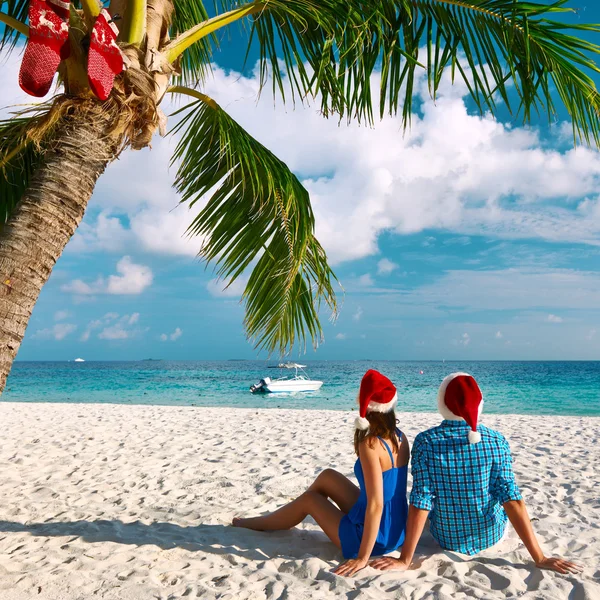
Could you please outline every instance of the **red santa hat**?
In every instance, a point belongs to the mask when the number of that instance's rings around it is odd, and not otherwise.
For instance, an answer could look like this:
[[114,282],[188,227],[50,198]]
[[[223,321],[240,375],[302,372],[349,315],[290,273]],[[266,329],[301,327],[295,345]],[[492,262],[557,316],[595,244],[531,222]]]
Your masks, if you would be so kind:
[[387,413],[393,409],[397,401],[397,392],[393,383],[385,376],[375,370],[368,370],[362,379],[358,396],[359,412],[359,417],[356,418],[355,427],[361,430],[366,430],[369,426],[369,422],[366,418],[367,412],[376,412]]
[[477,425],[483,405],[482,393],[475,379],[467,373],[458,372],[447,376],[443,381],[438,392],[438,410],[445,420],[465,420],[471,429],[468,435],[469,443],[478,443],[481,439],[481,435],[477,430]]

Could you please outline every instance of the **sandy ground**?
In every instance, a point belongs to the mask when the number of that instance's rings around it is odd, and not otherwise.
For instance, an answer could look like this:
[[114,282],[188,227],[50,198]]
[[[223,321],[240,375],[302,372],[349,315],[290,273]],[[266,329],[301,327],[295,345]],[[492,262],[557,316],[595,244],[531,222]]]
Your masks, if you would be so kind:
[[[348,475],[352,474],[352,413],[317,411],[0,403],[0,600],[125,599],[236,599],[387,598],[428,599],[504,598],[600,600],[600,419],[505,416],[487,416],[482,422],[503,432],[512,444],[516,473],[545,552],[563,555],[586,565],[582,575],[566,576],[536,570],[512,529],[503,543],[474,558],[443,551],[426,534],[417,550],[418,567],[404,574],[366,569],[350,580],[330,573],[342,556],[311,521],[292,531],[271,533],[252,532],[227,526],[234,515],[251,515],[273,509],[302,492],[323,468],[333,467]],[[417,432],[440,422],[435,414],[399,414],[401,427],[412,441]]]

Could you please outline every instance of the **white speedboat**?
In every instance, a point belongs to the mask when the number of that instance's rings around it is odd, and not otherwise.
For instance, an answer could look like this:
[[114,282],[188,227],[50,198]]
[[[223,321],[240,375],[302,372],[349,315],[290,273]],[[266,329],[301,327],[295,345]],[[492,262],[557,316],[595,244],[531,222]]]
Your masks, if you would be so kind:
[[271,368],[288,369],[294,369],[296,374],[292,377],[285,377],[274,379],[266,377],[250,387],[250,392],[284,393],[303,392],[316,391],[320,389],[324,382],[310,379],[304,370],[305,366],[295,363],[283,363]]

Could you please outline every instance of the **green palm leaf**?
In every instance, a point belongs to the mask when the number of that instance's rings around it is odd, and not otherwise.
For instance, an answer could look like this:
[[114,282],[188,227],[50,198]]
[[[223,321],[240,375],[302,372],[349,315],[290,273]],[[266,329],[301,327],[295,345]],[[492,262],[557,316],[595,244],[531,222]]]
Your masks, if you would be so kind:
[[[501,98],[515,116],[528,123],[536,114],[546,114],[552,120],[556,115],[558,101],[563,104],[572,120],[575,134],[587,142],[600,143],[600,98],[590,74],[598,71],[593,59],[600,53],[600,46],[577,37],[584,32],[600,33],[600,25],[562,23],[555,18],[574,9],[567,8],[568,0],[558,0],[549,4],[508,0],[266,0],[251,3],[217,0],[217,5],[224,11],[240,6],[253,6],[247,52],[256,41],[259,54],[261,85],[265,85],[271,75],[274,94],[286,97],[283,72],[288,74],[292,99],[319,95],[324,116],[335,114],[352,119],[373,121],[374,108],[378,105],[380,115],[401,113],[405,124],[409,123],[413,108],[414,86],[421,67],[426,74],[431,95],[436,97],[444,72],[463,79],[480,111],[497,112],[497,99]],[[381,69],[380,93],[371,89],[372,76]]]
[[258,347],[283,354],[296,343],[304,344],[309,337],[317,344],[322,335],[318,309],[322,300],[335,312],[336,301],[332,283],[334,276],[327,263],[325,252],[314,236],[314,219],[307,192],[283,162],[252,137],[212,100],[204,97],[177,112],[185,114],[174,130],[184,133],[172,159],[180,162],[175,185],[185,203],[202,205],[188,232],[205,238],[200,253],[206,259],[217,263],[219,277],[232,282],[255,264],[242,297],[246,305],[245,325],[248,334]]
[[[206,76],[210,70],[214,46],[217,44],[215,35],[204,38],[186,50],[182,56],[179,67],[182,81],[185,85],[191,85],[205,80]],[[177,0],[174,4],[174,11],[171,26],[171,37],[178,35],[207,20],[209,16],[202,0]]]
[[361,47],[371,34],[370,20],[378,15],[380,2],[369,3],[362,0],[256,0],[252,2],[217,0],[216,4],[222,13],[242,7],[251,8],[251,15],[239,21],[240,25],[249,27],[246,58],[255,50],[258,54],[259,70],[261,88],[272,78],[273,93],[285,99],[287,95],[284,83],[284,72],[288,76],[290,87],[289,93],[292,100],[321,95],[327,99],[326,104],[329,111],[339,113],[343,111],[345,89],[340,85],[339,72],[346,66],[362,59]]
[[[0,11],[22,23],[26,22],[28,15],[29,0],[0,0]],[[9,52],[13,50],[19,39],[23,37],[21,33],[11,27],[4,26],[2,34],[0,37],[0,51],[4,50]]]
[[[348,116],[358,118],[369,117],[372,112],[372,96],[369,79],[375,68],[381,68],[382,73],[379,100],[379,114],[401,112],[406,126],[410,120],[416,75],[420,62],[425,65],[431,95],[435,98],[445,72],[449,69],[453,79],[457,76],[463,79],[480,111],[497,112],[496,97],[500,97],[515,116],[529,123],[533,114],[546,113],[551,120],[556,114],[555,99],[560,99],[572,120],[575,133],[587,142],[600,143],[600,98],[590,74],[600,72],[593,59],[600,53],[600,46],[576,37],[584,31],[600,33],[600,25],[570,24],[547,18],[554,15],[573,11],[565,6],[569,0],[559,0],[550,4],[502,0],[386,0],[373,3],[379,6],[378,18],[371,20],[370,42],[364,45],[362,59],[341,66],[338,72],[340,80],[348,91],[346,95]],[[323,109],[326,113],[329,108],[325,102]],[[407,60],[406,55],[411,55],[414,61]]]
[[29,138],[27,134],[39,122],[39,117],[34,116],[26,117],[23,116],[0,122],[0,227],[6,223],[20,200],[28,185],[31,176],[41,159],[41,155]]

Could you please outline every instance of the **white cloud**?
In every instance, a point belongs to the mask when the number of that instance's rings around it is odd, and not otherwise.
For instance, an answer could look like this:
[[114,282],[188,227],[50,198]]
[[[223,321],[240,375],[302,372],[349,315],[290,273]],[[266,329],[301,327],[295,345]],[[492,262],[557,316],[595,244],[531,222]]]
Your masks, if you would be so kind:
[[60,310],[55,313],[54,317],[55,321],[62,321],[66,319],[70,316],[70,314],[68,310]]
[[354,314],[353,315],[353,320],[359,322],[362,317],[363,313],[364,315],[364,309],[363,311],[362,307],[358,307],[358,308]]
[[35,332],[32,336],[33,339],[53,339],[57,341],[63,340],[77,329],[77,325],[68,323],[57,323],[52,327],[39,330]]
[[226,281],[215,279],[210,280],[207,284],[207,290],[213,297],[224,298],[237,298],[241,297],[248,282],[248,278],[242,276],[237,279],[228,286]]
[[65,323],[60,323],[53,326],[54,338],[57,340],[62,340],[77,329],[77,325],[73,324]]
[[457,340],[455,340],[455,344],[457,344],[461,345],[465,347],[469,345],[471,340],[470,335],[466,332],[462,334],[462,336]]
[[[86,328],[79,339],[84,342],[88,341],[90,337],[92,332],[97,329],[102,327],[106,323],[113,319],[107,320],[94,320],[89,322]],[[117,314],[114,318],[118,318]]]
[[183,333],[182,329],[178,327],[170,334],[166,334],[164,333],[160,335],[160,340],[164,342],[169,340],[172,341],[176,341]]
[[80,338],[81,341],[85,342],[89,340],[93,332],[100,330],[97,336],[99,339],[110,340],[123,340],[138,336],[148,330],[132,327],[139,322],[140,314],[136,312],[134,313],[121,316],[118,313],[110,312],[105,314],[102,318],[90,321]]
[[398,265],[386,258],[382,258],[378,263],[377,268],[377,273],[381,275],[386,275],[391,274],[394,270],[398,268]]
[[458,236],[460,237],[456,237],[448,239],[444,242],[444,245],[465,246],[471,244],[471,239],[467,236]]
[[[311,193],[317,221],[317,233],[334,263],[376,253],[378,235],[387,228],[407,234],[437,227],[463,235],[486,233],[493,236],[571,240],[600,244],[600,223],[586,215],[599,211],[596,193],[600,179],[600,158],[596,152],[584,149],[561,151],[547,149],[534,129],[517,128],[469,114],[462,96],[467,92],[462,84],[451,87],[446,79],[435,105],[428,97],[424,79],[416,85],[424,105],[422,114],[414,116],[412,129],[403,136],[399,119],[388,117],[371,129],[354,126],[340,128],[335,120],[323,121],[311,107],[283,113],[263,101],[255,107],[252,92],[257,88],[255,80],[224,73],[217,69],[214,81],[208,83],[208,92],[231,106],[232,114],[295,170],[305,174],[304,182]],[[571,201],[587,197],[590,202],[577,210]],[[291,138],[298,141],[292,146],[287,142]]]
[[140,314],[137,312],[129,316],[128,323],[130,325],[136,324],[139,320]]
[[343,333],[338,333],[335,337],[335,339],[339,340],[343,340],[347,339],[347,335]]
[[369,287],[374,285],[374,281],[371,275],[369,274],[364,274],[358,278],[358,284],[363,287]]
[[[400,118],[386,117],[372,129],[355,125],[340,127],[335,119],[323,120],[313,106],[296,106],[293,111],[264,99],[255,103],[259,87],[257,71],[249,77],[214,67],[214,78],[206,83],[206,91],[226,107],[239,122],[298,173],[311,194],[316,220],[317,234],[334,264],[378,253],[378,237],[385,229],[407,234],[437,228],[466,236],[473,234],[507,238],[529,238],[600,245],[600,154],[585,148],[558,150],[550,148],[535,130],[504,125],[487,116],[470,115],[463,97],[468,92],[461,82],[452,87],[445,77],[435,104],[428,98],[426,80],[420,74],[416,86],[422,111],[414,116],[411,130],[403,135]],[[87,220],[78,233],[87,244],[139,247],[152,252],[195,256],[202,241],[183,236],[194,215],[203,207],[202,199],[191,213],[183,206],[173,211],[179,200],[170,185],[174,176],[167,167],[176,140],[155,139],[152,152],[125,153],[100,180],[95,197],[102,211],[95,222]],[[124,225],[116,215],[126,213],[130,226],[123,232]],[[555,129],[555,139],[563,144],[562,124]],[[467,243],[468,237],[456,237],[454,243]],[[430,236],[423,244],[430,245],[437,241]],[[132,172],[145,174],[139,177],[129,177]]]
[[549,314],[547,317],[547,321],[553,323],[562,323],[563,321],[562,317],[553,314]]
[[22,55],[18,50],[13,52],[9,58],[4,55],[0,55],[2,74],[2,84],[0,87],[0,118],[10,118],[11,114],[18,110],[22,109],[24,105],[31,105],[34,99],[21,90],[18,84],[19,71],[22,59]]
[[85,283],[83,280],[79,279],[74,280],[61,286],[61,290],[79,296],[94,295],[103,291],[104,283],[104,279],[100,278],[90,284]]
[[540,269],[524,267],[518,268],[478,271],[457,270],[448,272],[435,283],[427,284],[413,290],[392,294],[401,304],[413,304],[418,306],[443,307],[468,310],[500,310],[545,309],[553,310],[596,309],[600,304],[600,279],[595,271],[580,271],[569,269]]
[[117,263],[116,268],[118,275],[111,275],[108,280],[106,292],[109,294],[122,295],[135,295],[139,294],[152,284],[153,278],[152,270],[146,266],[133,263],[129,256],[125,256]]
[[127,339],[130,334],[119,322],[102,330],[98,335],[98,339],[114,340],[118,340]]
[[89,224],[85,219],[80,225],[69,245],[69,249],[80,253],[87,251],[105,251],[118,252],[123,250],[131,236],[129,230],[124,226],[119,218],[115,216],[108,209],[100,212],[96,218],[94,225]]
[[133,263],[129,256],[124,256],[116,265],[117,275],[110,275],[106,281],[101,275],[93,283],[87,283],[80,279],[76,279],[61,286],[61,290],[65,292],[74,294],[76,296],[87,296],[99,294],[124,295],[136,295],[141,293],[150,286],[153,280],[153,274],[150,267]]

